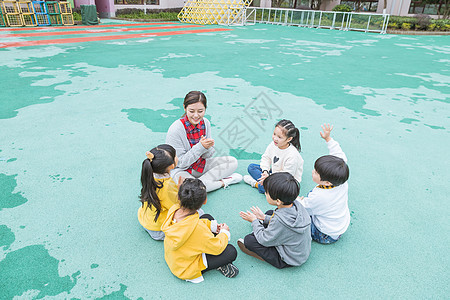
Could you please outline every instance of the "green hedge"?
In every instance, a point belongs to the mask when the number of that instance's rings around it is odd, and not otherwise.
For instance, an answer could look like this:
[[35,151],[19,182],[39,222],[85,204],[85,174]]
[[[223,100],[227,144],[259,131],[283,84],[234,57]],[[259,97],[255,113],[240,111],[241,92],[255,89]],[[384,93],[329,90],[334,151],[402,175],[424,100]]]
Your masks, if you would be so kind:
[[336,5],[332,10],[332,11],[347,12],[351,12],[352,10],[352,9],[349,5],[343,4],[338,4],[340,5]]
[[391,29],[413,30],[432,31],[450,31],[450,19],[437,19],[439,20],[432,19],[428,16],[419,15],[415,17],[405,17],[391,16],[389,20],[388,28]]
[[143,9],[129,8],[124,9],[120,9],[116,11],[116,17],[120,18],[133,19],[156,19],[169,21],[178,20],[177,16],[181,8],[169,9],[161,10],[147,10],[146,14]]

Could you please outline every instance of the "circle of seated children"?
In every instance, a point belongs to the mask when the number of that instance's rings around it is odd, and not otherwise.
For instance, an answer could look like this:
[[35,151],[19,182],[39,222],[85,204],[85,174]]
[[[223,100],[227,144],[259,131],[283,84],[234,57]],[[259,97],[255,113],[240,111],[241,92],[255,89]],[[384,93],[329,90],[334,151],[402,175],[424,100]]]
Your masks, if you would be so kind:
[[[210,214],[205,214],[201,208],[207,201],[207,192],[242,181],[242,175],[233,172],[237,169],[237,160],[230,156],[214,158],[214,141],[211,137],[211,125],[205,117],[206,98],[202,92],[192,91],[187,94],[184,100],[185,115],[170,126],[165,143],[146,152],[147,158],[142,162],[140,199],[142,204],[138,211],[138,221],[154,240],[164,240],[165,260],[172,273],[180,279],[195,283],[203,282],[203,273],[215,269],[228,278],[236,277],[240,271],[233,263],[237,256],[236,248],[228,243],[231,237],[229,228],[226,223],[219,224]],[[303,171],[303,160],[300,154],[300,132],[290,120],[282,120],[275,125],[271,142],[262,156],[260,164],[252,164],[248,166],[249,175],[244,176],[245,182],[265,195],[267,203],[277,208],[263,213],[257,205],[239,213],[242,219],[251,222],[253,231],[243,238],[238,239],[237,245],[245,253],[279,268],[299,266],[306,262],[311,250],[311,240],[324,244],[335,243],[347,229],[350,222],[348,203],[348,185],[349,169],[346,163],[347,159],[340,146],[331,136],[332,126],[324,123],[320,135],[325,141],[330,153],[316,160],[311,178],[317,185],[304,197],[299,197],[301,176]]]

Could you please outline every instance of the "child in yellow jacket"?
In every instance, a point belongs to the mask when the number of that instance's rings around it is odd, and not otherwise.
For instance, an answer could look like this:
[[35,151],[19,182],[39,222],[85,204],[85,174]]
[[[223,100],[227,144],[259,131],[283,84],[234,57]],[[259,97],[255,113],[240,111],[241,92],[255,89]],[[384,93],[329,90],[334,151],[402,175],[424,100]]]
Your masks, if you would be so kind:
[[229,278],[235,277],[239,273],[239,269],[231,263],[237,258],[237,251],[232,245],[228,244],[230,237],[229,227],[225,224],[218,224],[210,215],[204,214],[200,218],[197,210],[207,202],[205,185],[198,179],[187,178],[181,185],[178,193],[179,203],[170,208],[167,218],[162,225],[161,229],[165,234],[164,246],[165,254],[165,260],[173,274],[179,278],[191,282],[198,283],[203,281],[202,273],[213,269],[217,269],[225,276]]
[[142,186],[140,198],[142,204],[138,211],[138,219],[140,223],[153,239],[158,240],[164,240],[164,234],[161,230],[161,226],[167,216],[168,211],[172,206],[178,202],[178,186],[170,176],[170,171],[176,167],[178,161],[175,150],[171,145],[163,144],[154,148],[146,153],[147,159],[145,159],[142,165],[141,178],[141,182]]

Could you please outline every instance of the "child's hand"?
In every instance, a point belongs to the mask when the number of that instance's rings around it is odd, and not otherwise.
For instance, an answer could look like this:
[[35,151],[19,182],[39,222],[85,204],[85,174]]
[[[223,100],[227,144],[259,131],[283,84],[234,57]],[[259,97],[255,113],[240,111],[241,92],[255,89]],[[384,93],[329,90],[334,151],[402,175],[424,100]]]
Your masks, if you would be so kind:
[[256,218],[260,220],[264,220],[265,218],[265,216],[261,209],[258,207],[252,206],[254,207],[251,207],[252,214],[253,213],[256,217]]
[[227,224],[223,223],[224,224],[220,224],[220,228],[225,230],[230,231],[230,230]]
[[214,146],[214,139],[210,138],[206,138],[205,136],[201,136],[201,140],[200,141],[202,145],[205,149],[208,149]]
[[261,176],[258,180],[258,184],[262,184],[263,182],[269,175],[267,172],[263,172],[261,175]]
[[252,213],[248,211],[246,212],[241,211],[240,214],[240,215],[243,219],[247,221],[252,222],[257,219],[255,215]]
[[224,224],[223,222],[222,224],[218,224],[217,227],[217,228],[216,232],[213,233],[218,234],[222,228],[222,227]]
[[320,132],[321,137],[327,142],[329,142],[331,139],[330,135],[333,128],[333,125],[330,126],[329,124],[324,124],[322,125],[321,126],[324,132]]

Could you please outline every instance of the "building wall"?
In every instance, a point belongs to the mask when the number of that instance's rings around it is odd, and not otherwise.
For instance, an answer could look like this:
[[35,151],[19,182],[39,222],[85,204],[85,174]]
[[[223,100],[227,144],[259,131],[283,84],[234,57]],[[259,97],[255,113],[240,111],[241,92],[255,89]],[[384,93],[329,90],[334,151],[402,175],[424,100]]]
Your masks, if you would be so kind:
[[79,8],[81,4],[82,5],[95,5],[95,0],[75,0],[74,3],[75,7]]
[[260,7],[265,8],[270,8],[273,6],[271,5],[272,1],[270,0],[261,0],[260,3]]
[[340,4],[340,0],[324,0],[326,1],[322,1],[322,3],[320,7],[321,10],[330,11],[337,5]]
[[[407,16],[411,2],[411,0],[387,0],[386,14],[387,13],[392,15],[401,16]],[[384,0],[379,0],[378,2],[378,6],[377,13],[383,13],[384,4]]]

